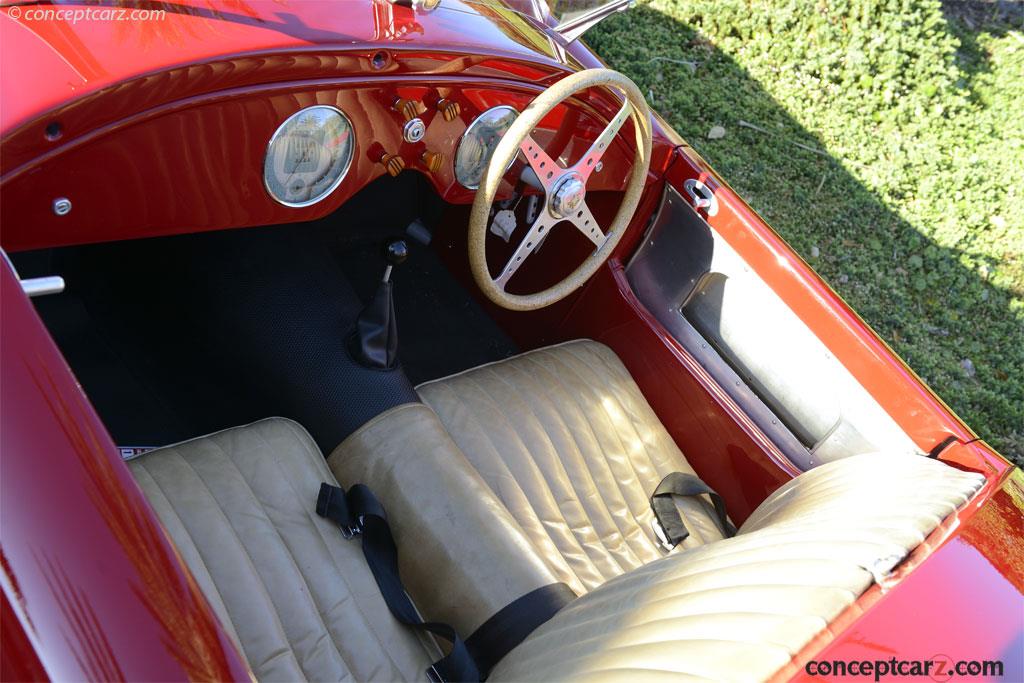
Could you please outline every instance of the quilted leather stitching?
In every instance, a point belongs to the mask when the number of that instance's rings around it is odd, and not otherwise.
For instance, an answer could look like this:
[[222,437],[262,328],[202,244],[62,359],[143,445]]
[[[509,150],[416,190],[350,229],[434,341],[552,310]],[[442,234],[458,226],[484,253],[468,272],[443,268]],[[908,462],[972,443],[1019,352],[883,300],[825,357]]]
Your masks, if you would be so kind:
[[[537,508],[530,500],[521,482],[523,478],[512,471],[510,464],[503,459],[489,432],[472,413],[470,406],[452,387],[444,384],[436,384],[433,391],[445,395],[450,418],[445,425],[450,434],[452,430],[450,425],[459,424],[461,428],[459,433],[466,439],[473,439],[478,448],[475,452],[480,456],[473,464],[488,485],[521,526],[555,576],[578,592],[583,591],[578,567],[575,571],[569,564],[570,557],[585,558],[582,547],[571,548],[556,542],[548,522],[543,520]],[[593,580],[600,581],[600,575],[592,569]],[[554,495],[547,488],[548,496]],[[538,467],[537,474],[543,478]]]
[[[407,680],[419,678],[431,659],[419,641],[391,618],[357,544],[347,544],[327,522],[313,516],[308,502],[321,480],[334,481],[321,455],[302,428],[278,417],[149,453],[129,463],[147,492],[158,490],[168,503],[155,506],[178,545],[197,552],[191,563],[203,589],[212,597],[222,619],[243,628],[237,638],[258,679],[295,680]],[[189,509],[189,501],[207,500],[203,510]],[[219,534],[210,535],[211,524],[221,526]],[[213,571],[208,563],[220,562],[219,571]],[[289,614],[287,625],[280,618]]]
[[[580,593],[665,555],[651,529],[650,494],[662,477],[672,471],[693,472],[616,356],[605,346],[589,341],[578,341],[540,350],[419,386],[422,399],[436,411],[460,448],[521,525],[550,570]],[[722,536],[708,508],[698,501],[682,501],[691,536],[683,545],[690,548]]]
[[[310,673],[305,671],[304,663],[312,659],[312,654],[317,652],[325,636],[330,633],[324,620],[306,575],[300,567],[292,547],[281,532],[279,524],[272,518],[253,489],[252,484],[238,466],[229,452],[213,439],[212,444],[222,453],[224,458],[233,465],[239,480],[243,482],[252,499],[252,509],[261,513],[267,524],[272,530],[280,542],[279,546],[293,569],[293,575],[301,584],[300,594],[307,600],[310,613],[315,614],[316,622],[302,637],[289,636],[289,641],[308,680]],[[339,662],[343,662],[337,643],[332,640],[334,654]],[[310,637],[315,637],[316,641],[310,646],[305,641]],[[295,495],[295,500],[302,500],[301,496]],[[248,516],[254,512],[246,512]]]
[[[314,600],[314,605],[317,609],[326,634],[330,635],[334,648],[346,662],[362,655],[362,653],[350,653],[346,659],[343,637],[339,639],[342,628],[329,628],[324,615],[334,613],[342,620],[348,622],[353,615],[347,610],[355,609],[359,614],[363,628],[376,640],[379,651],[387,655],[397,671],[399,667],[392,657],[388,647],[368,618],[362,605],[351,597],[357,593],[348,574],[337,562],[337,558],[331,555],[323,523],[312,511],[312,506],[303,506],[303,511],[310,526],[317,531],[317,537],[326,556],[330,557],[337,570],[336,578],[345,584],[347,589],[342,600],[334,605],[321,610],[319,600]],[[304,441],[291,423],[285,422],[296,439],[307,445],[305,451],[318,470],[322,479],[330,481],[331,477],[322,457],[318,451],[312,451]],[[279,457],[274,457],[273,462],[281,474],[280,481],[286,481],[295,500],[303,500],[293,478],[291,470],[282,463]],[[269,444],[262,433],[257,432],[257,436],[263,441],[271,452],[276,454],[280,452]],[[298,569],[297,559],[290,546],[285,543]],[[333,534],[337,531],[332,528],[326,530]],[[351,624],[346,623],[343,628],[351,628]],[[245,473],[239,468],[240,474],[245,478]],[[251,489],[253,482],[249,481]]]
[[[611,458],[606,450],[598,446],[587,453],[597,451],[603,457],[599,460],[588,458],[580,449],[579,456],[590,477],[590,490],[602,491],[595,501],[600,507],[590,514],[603,513],[614,525],[620,516],[609,506],[612,501],[620,505],[632,520],[632,526],[626,529],[618,526],[618,532],[623,539],[644,536],[640,520],[646,507],[642,503],[638,513],[635,497],[632,505],[629,500],[631,493],[642,489],[641,477],[631,458],[624,458],[632,476],[627,480],[614,476]],[[538,363],[534,357],[526,356],[524,360],[538,367],[538,372],[556,383],[570,399],[581,417],[595,445],[601,443],[598,431],[588,415],[588,407],[597,406],[608,416],[607,406],[590,396],[586,396],[586,402],[581,402],[581,398],[564,385],[560,377]],[[590,468],[603,465],[608,478],[616,484],[614,490],[601,487]],[[627,566],[619,565],[619,573],[643,563],[644,547],[640,546],[627,561]],[[628,450],[618,430],[613,430],[620,453],[626,454]],[[613,559],[616,554],[608,542],[608,537],[602,537],[601,542]],[[564,424],[570,423],[556,404],[557,415]],[[645,448],[644,453],[652,470],[653,464]],[[644,538],[649,555],[650,538]],[[556,457],[555,461],[561,461],[561,457]]]
[[[295,674],[302,670],[298,660],[288,643],[286,632],[277,615],[277,611],[273,604],[273,600],[264,582],[257,572],[248,549],[235,532],[220,503],[192,467],[175,447],[161,453],[166,458],[171,458],[188,468],[190,475],[197,481],[204,496],[216,508],[219,520],[225,529],[229,530],[241,557],[247,564],[245,572],[257,578],[256,587],[260,590],[263,601],[271,606],[266,611],[270,612],[277,636],[283,644],[271,652],[266,661],[285,654],[293,666]],[[251,666],[258,677],[262,662],[253,662],[249,644],[251,640],[247,636],[246,627],[252,626],[243,622],[238,625],[243,628],[243,632],[239,633],[241,645]],[[153,457],[143,457],[131,462],[132,467],[145,467],[146,461],[153,462]],[[186,528],[193,539],[198,530],[193,524]],[[206,553],[201,553],[208,567],[210,561],[208,557],[212,548]],[[209,524],[211,520],[205,514],[199,522]],[[221,546],[214,554],[219,557],[224,553]],[[169,492],[165,487],[161,487],[166,496]],[[197,493],[194,487],[191,493]]]
[[[586,520],[586,514],[579,502],[578,494],[575,490],[575,483],[567,477],[564,483],[573,489],[570,499],[558,496],[550,479],[545,474],[546,467],[552,463],[542,463],[534,452],[525,442],[519,442],[526,457],[526,462],[536,474],[541,476],[542,491],[534,493],[535,498],[538,493],[542,494],[542,498],[559,516],[559,520],[548,520],[543,522],[545,528],[556,528],[562,531],[561,536],[566,539],[574,538],[580,557],[586,556],[586,541],[578,536],[582,524],[570,520]],[[465,381],[472,383],[477,390],[486,395],[490,402],[500,412],[500,403],[475,375],[467,375]],[[539,436],[553,453],[556,449],[552,433],[545,428]],[[542,424],[536,413],[530,409],[525,401],[520,400],[515,403],[528,407],[526,411],[532,414],[534,423]],[[518,425],[506,416],[505,419],[511,431],[517,432]],[[497,375],[492,375],[497,381],[508,384],[508,378]],[[560,461],[555,466],[564,469],[564,462]],[[513,393],[512,400],[521,398]],[[572,508],[570,512],[566,512],[566,506]],[[554,542],[554,538],[549,531],[549,536]],[[539,401],[544,397],[536,397]]]
[[179,551],[190,560],[188,564],[194,576],[229,634],[236,644],[241,648],[241,643],[222,596],[198,547],[188,535],[185,523],[161,488],[159,482],[149,473],[143,463],[133,469],[134,474],[149,501],[159,512],[164,524],[175,541]]
[[[552,479],[571,489],[571,498],[559,504],[559,510],[564,504],[574,508],[574,516],[583,523],[569,524],[569,531],[574,534],[582,548],[587,548],[587,539],[579,537],[588,530],[598,533],[595,516],[600,516],[600,521],[609,527],[615,527],[615,517],[604,496],[600,500],[601,508],[588,512],[582,502],[587,490],[596,490],[598,486],[592,466],[599,465],[586,458],[578,436],[572,432],[565,432],[574,447],[572,452],[559,451],[554,443],[552,431],[564,431],[564,420],[559,406],[543,395],[534,397],[538,401],[543,401],[546,409],[542,412],[534,411],[521,397],[518,386],[512,383],[508,375],[519,374],[514,368],[508,373],[492,373],[496,380],[509,386],[513,393],[510,400],[525,404],[533,420],[542,426],[546,440],[550,447],[547,455],[553,455],[539,471],[554,470],[553,475],[545,477],[548,490],[552,489]],[[600,539],[602,548],[609,552],[603,559],[615,564],[614,573],[620,573],[640,563],[635,554],[631,557],[619,557],[632,550],[627,545],[621,553],[615,551],[625,540],[626,535],[620,527],[608,530]],[[583,421],[587,422],[592,440],[598,440],[583,411],[579,411]],[[546,426],[544,416],[557,416],[558,424]],[[570,476],[566,468],[568,462],[573,462],[576,476]],[[538,375],[546,374],[546,368],[538,367]],[[527,449],[532,460],[536,461],[535,455]],[[586,487],[581,496],[580,486]],[[593,551],[587,555],[593,559]],[[620,559],[627,563],[624,567]],[[567,518],[563,510],[563,518]]]
[[847,458],[812,470],[786,485],[759,507],[737,537],[676,553],[614,578],[567,606],[506,657],[492,673],[491,680],[689,680],[692,676],[713,680],[763,680],[774,673],[876,580],[874,565],[880,560],[903,558],[953,511],[971,498],[985,481],[982,475],[962,472],[936,461],[908,456],[905,461],[879,454]]

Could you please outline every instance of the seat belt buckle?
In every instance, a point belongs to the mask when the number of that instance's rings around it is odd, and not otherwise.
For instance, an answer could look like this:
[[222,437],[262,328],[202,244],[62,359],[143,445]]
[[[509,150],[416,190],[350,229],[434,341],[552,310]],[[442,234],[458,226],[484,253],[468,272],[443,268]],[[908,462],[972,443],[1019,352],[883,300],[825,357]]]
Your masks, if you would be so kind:
[[354,524],[344,525],[338,525],[345,540],[350,540],[353,538],[362,534],[364,518],[361,514]]
[[671,552],[677,545],[670,542],[665,531],[657,517],[656,516],[652,518],[651,523],[652,530],[662,548],[668,552]]

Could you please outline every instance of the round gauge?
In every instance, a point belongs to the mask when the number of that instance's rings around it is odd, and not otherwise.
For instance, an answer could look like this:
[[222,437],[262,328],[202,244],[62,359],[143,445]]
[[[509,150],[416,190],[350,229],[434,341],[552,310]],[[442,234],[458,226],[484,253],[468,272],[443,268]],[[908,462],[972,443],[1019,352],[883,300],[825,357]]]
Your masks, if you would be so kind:
[[347,117],[334,106],[317,105],[300,110],[284,121],[270,139],[264,163],[264,183],[269,194],[279,203],[292,207],[305,207],[320,201],[336,189],[346,174],[353,157],[354,148],[353,129]]
[[455,157],[455,172],[457,181],[468,189],[474,190],[478,188],[485,170],[498,143],[518,116],[519,112],[511,106],[502,105],[494,107],[483,112],[468,127],[459,143]]

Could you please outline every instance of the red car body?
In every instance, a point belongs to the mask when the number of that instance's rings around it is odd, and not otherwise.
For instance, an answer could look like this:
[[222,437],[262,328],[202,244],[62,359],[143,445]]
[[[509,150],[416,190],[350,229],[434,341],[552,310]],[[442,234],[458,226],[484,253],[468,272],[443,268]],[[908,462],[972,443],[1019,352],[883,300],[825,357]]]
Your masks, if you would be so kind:
[[[418,168],[421,151],[438,144],[428,136],[419,148],[402,148],[395,126],[379,129],[378,149],[359,149],[349,181],[324,202],[302,209],[285,208],[266,197],[258,173],[267,135],[294,104],[348,98],[356,127],[371,126],[396,96],[429,99],[454,90],[483,108],[500,93],[527,101],[569,72],[603,64],[582,43],[560,44],[540,23],[495,2],[470,3],[442,0],[442,9],[427,14],[383,0],[337,3],[242,0],[139,4],[167,12],[159,22],[26,20],[25,12],[42,8],[73,10],[95,5],[6,4],[0,12],[0,132],[2,139],[0,242],[6,251],[312,220],[336,210],[355,189],[385,172],[379,152],[401,148],[407,168]],[[2,629],[0,658],[3,680],[244,680],[250,675],[129,473],[98,416],[5,262],[0,273],[2,312],[0,466],[2,473]],[[1006,681],[1024,679],[1024,475],[981,441],[666,123],[655,124],[651,183],[674,185],[694,177],[714,188],[722,208],[709,222],[818,337],[920,448],[955,466],[985,474],[987,482],[975,500],[932,534],[886,586],[872,588],[778,675],[809,679],[808,660],[1001,660]],[[581,292],[552,307],[532,313],[492,312],[524,347],[581,336],[602,340],[619,354],[670,432],[741,522],[766,495],[797,473],[778,449],[639,303],[625,280],[623,263],[638,241],[659,194],[650,190],[617,252]],[[427,174],[440,196],[456,205],[473,201],[447,170]],[[227,158],[216,143],[166,146],[166,140],[201,134],[228,137],[234,153]],[[74,201],[74,223],[54,214],[50,202],[61,195]],[[595,94],[583,104],[605,114],[614,105]],[[466,271],[464,243],[452,259],[452,269]]]

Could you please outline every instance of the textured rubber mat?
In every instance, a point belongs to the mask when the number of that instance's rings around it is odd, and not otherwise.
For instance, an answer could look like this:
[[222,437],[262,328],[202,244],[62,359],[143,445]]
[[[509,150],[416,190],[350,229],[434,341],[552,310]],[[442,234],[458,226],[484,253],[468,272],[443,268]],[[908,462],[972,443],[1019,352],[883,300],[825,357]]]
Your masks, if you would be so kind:
[[[303,423],[326,453],[367,420],[397,404],[417,400],[410,378],[419,382],[513,354],[516,348],[450,276],[430,249],[414,244],[411,259],[394,274],[402,367],[388,372],[364,368],[349,357],[346,341],[364,300],[369,298],[384,268],[378,248],[385,235],[397,234],[432,201],[421,187],[388,179],[365,190],[332,216],[318,222],[95,245],[16,255],[15,260],[24,277],[46,272],[64,275],[68,287],[64,294],[35,299],[37,309],[118,444],[163,445],[277,414]],[[373,209],[382,193],[393,197],[391,213]],[[414,195],[411,201],[393,202],[396,191]]]

